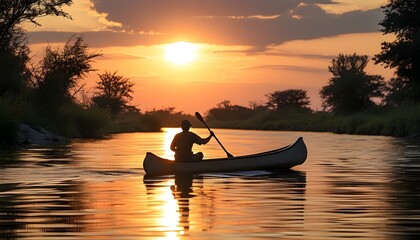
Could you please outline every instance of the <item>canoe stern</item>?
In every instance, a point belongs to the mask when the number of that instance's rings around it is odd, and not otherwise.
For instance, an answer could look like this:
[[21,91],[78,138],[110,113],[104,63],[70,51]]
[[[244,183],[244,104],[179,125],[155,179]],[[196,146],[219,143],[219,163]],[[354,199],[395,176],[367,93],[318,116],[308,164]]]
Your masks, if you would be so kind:
[[172,174],[174,171],[174,161],[171,161],[161,158],[150,152],[147,152],[145,158],[143,162],[143,168],[146,173],[152,175],[161,175]]

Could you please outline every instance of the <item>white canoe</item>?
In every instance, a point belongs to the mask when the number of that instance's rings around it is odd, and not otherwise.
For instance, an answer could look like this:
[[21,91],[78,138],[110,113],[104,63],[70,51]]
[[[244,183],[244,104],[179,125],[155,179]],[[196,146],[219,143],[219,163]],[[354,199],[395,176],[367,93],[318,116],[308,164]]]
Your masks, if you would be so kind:
[[175,161],[166,159],[159,157],[152,153],[148,152],[143,162],[143,167],[146,174],[151,175],[191,174],[200,173],[228,172],[262,170],[275,170],[288,169],[304,163],[307,157],[307,149],[302,137],[300,137],[294,144],[274,150],[250,155],[241,156],[230,158],[206,159],[199,161]]

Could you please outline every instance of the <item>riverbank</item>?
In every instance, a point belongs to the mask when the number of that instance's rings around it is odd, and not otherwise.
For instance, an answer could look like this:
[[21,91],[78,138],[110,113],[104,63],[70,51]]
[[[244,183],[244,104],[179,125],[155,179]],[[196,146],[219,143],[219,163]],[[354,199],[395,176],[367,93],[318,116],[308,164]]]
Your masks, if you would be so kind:
[[302,111],[293,109],[278,111],[263,111],[244,117],[237,118],[233,116],[220,119],[209,118],[208,123],[211,127],[237,129],[270,130],[299,131],[326,132],[341,134],[376,135],[400,137],[407,137],[420,138],[420,105],[415,105],[396,108],[389,108],[379,107],[370,109],[363,112],[345,115],[335,115],[325,112],[318,112]]
[[62,144],[68,142],[70,139],[53,133],[41,127],[29,126],[31,125],[24,124],[20,124],[18,133],[17,134],[16,145],[22,147],[30,145],[37,145],[39,146],[55,144]]
[[[137,118],[135,119],[129,118],[125,120],[106,121],[108,122],[106,124],[102,123],[95,126],[90,124],[91,129],[87,128],[81,128],[70,121],[61,126],[68,126],[64,129],[58,129],[50,125],[44,126],[32,123],[20,123],[16,121],[2,121],[0,128],[1,135],[0,138],[0,149],[10,149],[23,148],[31,146],[43,146],[59,144],[64,144],[76,138],[95,139],[103,138],[110,134],[130,132],[158,132],[161,128],[160,124],[147,118]],[[57,129],[55,131],[50,129]]]
[[[239,115],[234,112],[229,113],[218,119],[207,115],[206,122],[210,127],[215,128],[259,130],[292,131],[329,132],[340,134],[377,135],[400,137],[420,138],[420,105],[395,108],[376,107],[363,112],[346,115],[335,115],[325,112],[315,112],[292,109],[277,111],[258,111],[252,112],[247,115]],[[21,124],[9,114],[9,118],[3,118],[0,125],[2,136],[1,148],[12,148],[31,145],[43,145],[63,143],[73,138],[100,138],[110,134],[129,132],[155,132],[160,131],[161,127],[177,127],[182,119],[188,119],[193,122],[195,126],[201,126],[197,119],[191,115],[169,112],[164,114],[160,111],[146,114],[132,113],[123,114],[112,120],[107,117],[102,112],[92,111],[73,111],[65,115],[60,123],[48,121],[33,121],[28,124]]]

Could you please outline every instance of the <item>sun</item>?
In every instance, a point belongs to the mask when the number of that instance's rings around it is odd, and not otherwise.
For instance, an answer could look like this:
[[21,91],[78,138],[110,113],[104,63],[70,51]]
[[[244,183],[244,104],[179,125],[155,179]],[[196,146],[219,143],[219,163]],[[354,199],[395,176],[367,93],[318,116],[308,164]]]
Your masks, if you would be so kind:
[[179,65],[184,65],[190,63],[191,63],[196,60],[197,56],[197,52],[199,48],[197,44],[181,41],[179,41],[165,46],[165,57],[166,61]]

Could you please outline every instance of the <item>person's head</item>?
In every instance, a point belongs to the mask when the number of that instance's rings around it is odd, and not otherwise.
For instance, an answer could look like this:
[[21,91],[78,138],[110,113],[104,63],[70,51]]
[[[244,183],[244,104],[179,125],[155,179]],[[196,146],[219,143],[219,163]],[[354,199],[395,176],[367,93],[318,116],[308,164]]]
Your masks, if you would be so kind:
[[181,123],[181,127],[183,131],[188,131],[192,125],[191,124],[188,120],[183,120]]

